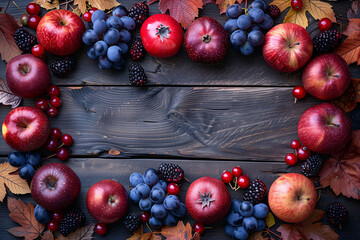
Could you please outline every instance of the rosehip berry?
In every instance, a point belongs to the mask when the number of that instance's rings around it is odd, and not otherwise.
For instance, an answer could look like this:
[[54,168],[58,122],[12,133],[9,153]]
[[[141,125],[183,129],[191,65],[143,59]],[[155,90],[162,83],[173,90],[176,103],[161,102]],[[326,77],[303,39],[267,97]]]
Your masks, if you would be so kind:
[[73,138],[70,136],[72,135],[66,134],[64,135],[63,135],[61,139],[62,143],[66,146],[71,146],[73,142]]
[[291,143],[291,148],[295,149],[295,150],[299,148],[300,146],[301,148],[301,144],[299,140],[293,140]]
[[224,171],[221,176],[221,178],[222,182],[226,183],[230,183],[233,179],[233,176],[231,172],[229,171]]
[[318,27],[321,32],[324,32],[330,30],[332,27],[332,21],[328,18],[322,18],[318,23]]
[[36,57],[40,57],[44,55],[45,51],[45,49],[41,44],[37,44],[33,46],[31,50],[33,56],[34,55]]
[[300,86],[296,86],[296,88],[295,86],[292,93],[295,98],[295,104],[297,99],[302,99],[306,96],[306,92],[304,87]]
[[20,16],[20,21],[23,26],[27,26],[27,22],[29,17],[27,14],[24,14]]
[[47,224],[48,229],[52,232],[55,232],[58,228],[59,225],[58,222],[54,221],[55,220],[50,220]]
[[178,195],[180,191],[180,189],[179,185],[178,185],[175,183],[171,183],[169,184],[168,184],[167,188],[167,192],[171,195]]
[[199,222],[196,222],[193,226],[193,231],[196,232],[197,232],[201,235],[205,232],[205,228],[203,224]]
[[52,218],[54,221],[59,223],[60,222],[61,222],[64,217],[64,213],[62,212],[53,212],[52,214]]
[[242,174],[242,169],[238,166],[237,166],[233,168],[232,171],[232,175],[235,177],[240,177]]
[[150,213],[146,212],[142,212],[140,216],[140,220],[143,222],[148,222],[150,218]]
[[55,117],[58,113],[58,111],[56,107],[51,107],[47,110],[47,114],[51,117]]
[[31,29],[36,30],[37,27],[41,19],[41,17],[37,15],[33,15],[29,16],[27,23],[27,24]]
[[298,11],[302,9],[303,5],[303,1],[301,0],[292,0],[291,3],[292,10],[293,9],[296,11]]
[[91,22],[92,13],[88,12],[85,12],[82,17],[82,19],[86,22]]
[[51,97],[59,96],[60,94],[60,89],[55,85],[51,85],[47,91],[47,94],[50,98]]
[[56,128],[52,128],[50,131],[50,136],[52,136],[59,140],[60,140],[62,136],[62,131],[61,133],[60,129]]
[[97,222],[99,223],[96,223],[94,230],[98,235],[105,235],[107,232],[107,225],[103,223]]
[[46,149],[51,152],[56,152],[59,146],[59,142],[56,138],[52,137],[47,141],[46,145]]
[[291,166],[296,164],[298,159],[298,158],[294,153],[290,153],[285,156],[285,160],[286,164],[290,165]]
[[87,11],[91,14],[93,14],[93,12],[94,12],[99,9],[96,9],[98,8],[93,7]]
[[297,149],[297,155],[298,159],[303,161],[307,159],[311,156],[311,151],[305,147],[304,146]]
[[56,108],[60,107],[61,103],[61,99],[60,98],[55,96],[56,97],[51,97],[50,101],[50,105],[54,107],[58,107]]
[[29,3],[26,8],[26,12],[30,15],[38,15],[40,12],[40,6],[38,4],[34,3]]
[[65,147],[62,147],[58,149],[56,154],[58,159],[62,161],[66,161],[69,157],[70,153],[69,149]]
[[37,108],[43,111],[47,110],[49,108],[49,104],[46,99],[42,98],[41,98],[37,100],[35,104]]
[[239,177],[237,181],[238,186],[242,189],[245,189],[249,187],[250,182],[250,178],[247,175],[243,175]]

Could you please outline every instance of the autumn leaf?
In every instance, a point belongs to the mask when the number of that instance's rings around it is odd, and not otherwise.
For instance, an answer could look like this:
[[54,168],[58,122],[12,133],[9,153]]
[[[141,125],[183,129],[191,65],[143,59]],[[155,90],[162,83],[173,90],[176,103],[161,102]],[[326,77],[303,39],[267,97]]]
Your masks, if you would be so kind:
[[250,234],[247,240],[269,240],[270,238],[268,237],[264,238],[263,236],[263,232],[256,232],[251,234]]
[[51,231],[49,230],[48,230],[44,232],[41,238],[41,240],[54,240],[54,237]]
[[79,228],[74,232],[73,232],[66,236],[61,235],[55,240],[92,240],[93,238],[95,223],[94,225],[93,223],[81,228]]
[[266,226],[269,228],[270,228],[275,225],[275,219],[273,214],[271,213],[273,212],[269,212],[265,219]]
[[241,0],[216,0],[216,4],[217,4],[220,11],[220,15],[221,14],[225,13],[227,8],[231,5],[235,4],[237,2],[239,4],[243,1]]
[[344,111],[349,112],[353,110],[357,105],[358,102],[360,102],[360,79],[352,79],[352,81],[350,85],[343,95],[342,93],[342,95],[339,98],[332,100],[332,102],[342,108]]
[[177,225],[175,226],[170,227],[168,226],[164,226],[161,230],[160,234],[164,236],[167,240],[188,240],[192,238],[192,228],[189,222],[185,226],[184,223],[182,221],[178,221]]
[[22,201],[14,198],[8,197],[8,208],[10,212],[9,217],[14,221],[21,225],[20,227],[14,227],[8,230],[8,232],[17,237],[23,237],[27,240],[35,239],[39,237],[43,231],[46,225],[37,222],[34,216],[34,205],[31,203],[26,204]]
[[126,240],[160,240],[161,238],[160,236],[160,238],[152,233],[143,233],[143,225],[141,225],[137,230],[133,232],[133,236],[132,236]]
[[339,238],[339,236],[331,227],[327,225],[323,225],[320,221],[324,215],[324,211],[315,209],[311,216],[307,219],[302,222],[295,224],[283,224],[276,230],[281,233],[281,238],[289,240],[307,239],[318,240],[335,240]]
[[352,197],[356,199],[360,199],[360,179],[359,175],[360,169],[360,130],[355,130],[357,131],[353,131],[352,141],[346,152],[325,160],[324,165],[319,173],[320,179],[320,183],[323,188],[329,185],[336,195],[342,194],[347,197]]
[[10,105],[13,107],[11,108],[16,108],[21,102],[22,98],[19,97],[13,94],[4,81],[0,78],[0,103],[4,104],[5,105]]
[[22,53],[21,51],[16,44],[14,40],[14,36],[15,32],[19,27],[19,26],[15,19],[10,15],[6,13],[0,13],[0,53],[2,60],[8,62],[14,57],[21,54]]
[[45,10],[58,9],[60,8],[59,3],[59,1],[57,0],[50,1],[48,0],[36,0],[35,3],[39,4],[41,7],[47,9]]
[[353,2],[351,7],[348,11],[347,13],[347,17],[348,19],[355,18],[360,18],[360,0],[357,0]]
[[104,11],[120,5],[116,0],[74,0],[74,5],[78,5],[79,10],[80,8],[81,13],[85,13],[87,10],[87,3],[93,7]]
[[310,13],[314,19],[321,19],[326,17],[332,20],[332,22],[336,22],[335,14],[332,9],[332,6],[328,3],[323,2],[319,0],[303,0],[303,6],[301,10],[296,11],[291,8],[291,1],[289,0],[275,0],[270,4],[278,6],[281,12],[288,8],[290,8],[289,12],[287,14],[284,19],[283,23],[295,23],[305,28],[309,27],[308,26],[308,20],[306,16],[306,12]]

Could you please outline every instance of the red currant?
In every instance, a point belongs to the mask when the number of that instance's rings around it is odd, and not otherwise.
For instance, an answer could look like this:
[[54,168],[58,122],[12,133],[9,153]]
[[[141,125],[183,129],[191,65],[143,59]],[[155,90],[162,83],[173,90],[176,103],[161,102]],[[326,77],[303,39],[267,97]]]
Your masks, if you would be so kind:
[[296,11],[298,11],[302,9],[303,5],[303,1],[301,0],[292,0],[291,3],[292,10],[293,9]]
[[42,57],[40,56],[44,55],[45,51],[44,47],[40,44],[37,44],[33,46],[31,50],[33,56],[34,55],[36,57]]
[[32,29],[36,30],[37,27],[41,19],[41,17],[37,15],[33,15],[29,16],[27,23],[28,26]]
[[54,221],[55,220],[50,220],[47,224],[48,229],[52,232],[55,232],[58,228],[59,225],[58,222]]
[[242,169],[238,166],[237,166],[233,168],[232,171],[232,175],[235,177],[240,177],[242,174]]
[[53,137],[49,139],[46,144],[46,149],[51,152],[56,152],[59,146],[60,145],[58,140],[55,138]]
[[26,8],[26,12],[30,15],[38,15],[40,12],[40,6],[38,4],[34,3],[29,3]]
[[171,195],[178,195],[180,191],[180,189],[179,185],[178,185],[175,183],[171,183],[169,184],[168,184],[167,188],[167,192]]
[[52,128],[50,131],[50,136],[52,136],[59,140],[60,140],[62,136],[62,131],[61,133],[60,129],[56,128]]
[[324,32],[330,30],[332,27],[332,21],[328,18],[322,18],[318,23],[318,27],[321,32]]
[[285,160],[286,164],[291,165],[289,166],[294,165],[297,163],[298,158],[294,153],[290,153],[285,156]]
[[299,148],[300,146],[301,148],[301,144],[299,140],[293,140],[291,143],[291,148],[295,149],[295,150]]
[[55,96],[56,97],[51,97],[50,101],[50,105],[54,107],[60,107],[61,103],[61,99],[59,97]]
[[56,107],[51,107],[47,110],[47,114],[51,117],[55,117],[58,113],[58,111]]
[[41,98],[37,100],[35,104],[37,108],[43,111],[47,110],[49,107],[49,105],[46,99],[42,98]]
[[21,14],[20,21],[23,26],[27,26],[27,22],[29,17],[27,14],[23,14],[22,16]]
[[297,155],[298,159],[303,161],[307,159],[311,156],[311,151],[305,147],[304,146],[297,149]]
[[304,87],[300,86],[296,86],[296,88],[295,86],[292,93],[295,98],[295,103],[297,99],[302,99],[306,96],[306,92]]
[[93,7],[87,11],[91,14],[93,14],[93,12],[94,12],[99,9],[96,9],[98,8]]
[[60,94],[60,89],[55,85],[51,85],[47,91],[48,96],[51,97],[59,96]]
[[57,223],[61,222],[64,217],[64,213],[62,212],[53,212],[52,215],[52,219],[57,222],[59,222]]
[[103,223],[97,222],[99,223],[96,223],[94,230],[98,235],[105,235],[107,232],[107,225]]
[[247,175],[243,175],[239,177],[237,181],[238,186],[242,189],[244,189],[248,188],[248,187],[250,183],[250,179]]
[[142,212],[140,216],[140,220],[143,222],[148,222],[150,218],[150,214],[147,212]]
[[71,146],[73,142],[73,138],[70,136],[72,135],[66,134],[64,135],[63,135],[61,139],[62,143],[66,146]]
[[222,182],[226,183],[230,183],[233,179],[233,176],[231,172],[229,171],[224,171],[221,176],[221,178]]
[[85,12],[82,17],[82,19],[86,22],[91,22],[91,18],[92,14],[89,12]]
[[193,226],[193,227],[194,232],[198,232],[201,236],[205,231],[205,228],[203,224],[199,222],[196,222]]
[[62,161],[66,161],[69,157],[70,153],[69,149],[65,147],[62,147],[58,149],[56,154],[58,159]]

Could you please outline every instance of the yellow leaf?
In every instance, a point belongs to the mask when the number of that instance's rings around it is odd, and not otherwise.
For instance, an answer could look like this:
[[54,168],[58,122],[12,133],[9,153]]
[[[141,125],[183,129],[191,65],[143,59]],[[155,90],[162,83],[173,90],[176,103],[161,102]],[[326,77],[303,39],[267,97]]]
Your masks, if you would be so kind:
[[78,5],[78,7],[81,12],[81,13],[85,13],[87,10],[87,2],[90,6],[104,11],[107,10],[112,9],[112,8],[117,6],[121,4],[116,1],[117,0],[75,0],[74,3],[74,5]]
[[275,225],[275,220],[274,215],[270,212],[269,212],[265,219],[265,222],[268,228],[270,228]]
[[55,9],[59,9],[59,1],[57,0],[51,1],[51,2],[47,0],[35,0],[37,1],[33,1],[41,6],[41,7],[47,9],[45,10]]

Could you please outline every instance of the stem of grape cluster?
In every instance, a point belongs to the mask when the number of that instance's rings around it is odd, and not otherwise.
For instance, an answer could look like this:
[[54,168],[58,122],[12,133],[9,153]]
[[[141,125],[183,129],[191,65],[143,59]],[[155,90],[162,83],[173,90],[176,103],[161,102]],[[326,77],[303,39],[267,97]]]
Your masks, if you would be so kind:
[[[15,6],[25,14],[28,15],[25,11],[20,8],[15,2],[16,1],[12,1]],[[5,11],[5,13],[7,9],[6,7]],[[8,6],[7,5],[7,7],[8,7]]]

